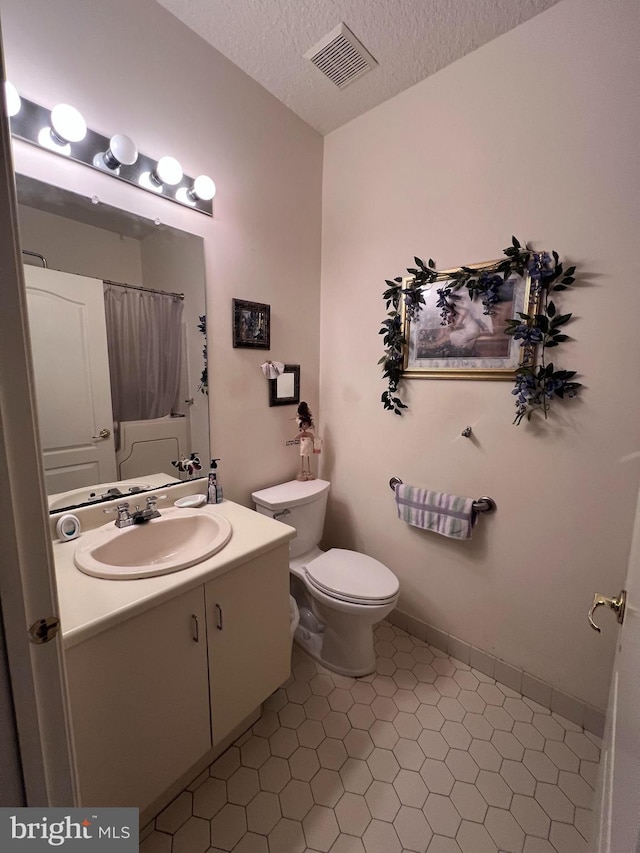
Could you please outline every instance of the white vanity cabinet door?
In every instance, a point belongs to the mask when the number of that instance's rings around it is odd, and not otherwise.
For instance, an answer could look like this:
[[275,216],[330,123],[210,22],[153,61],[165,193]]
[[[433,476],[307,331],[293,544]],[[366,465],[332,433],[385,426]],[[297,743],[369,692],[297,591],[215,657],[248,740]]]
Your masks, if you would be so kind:
[[[65,653],[78,773],[80,805],[146,807],[211,748],[206,632],[204,608],[204,587],[200,586],[71,648]],[[133,581],[104,581],[108,583],[137,583]]]
[[290,676],[291,643],[289,629],[289,586],[288,545],[285,544],[205,584],[206,599],[213,742],[218,743],[257,708],[275,690]]

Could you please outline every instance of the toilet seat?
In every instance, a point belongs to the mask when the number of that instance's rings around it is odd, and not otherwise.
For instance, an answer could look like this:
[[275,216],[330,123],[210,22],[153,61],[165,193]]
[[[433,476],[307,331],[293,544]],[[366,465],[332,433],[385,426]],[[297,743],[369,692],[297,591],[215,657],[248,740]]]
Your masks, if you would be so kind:
[[374,559],[358,552],[344,549],[331,549],[312,560],[305,566],[305,576],[310,585],[329,597],[354,604],[379,606],[392,602],[397,596],[399,589],[398,579],[385,565]]

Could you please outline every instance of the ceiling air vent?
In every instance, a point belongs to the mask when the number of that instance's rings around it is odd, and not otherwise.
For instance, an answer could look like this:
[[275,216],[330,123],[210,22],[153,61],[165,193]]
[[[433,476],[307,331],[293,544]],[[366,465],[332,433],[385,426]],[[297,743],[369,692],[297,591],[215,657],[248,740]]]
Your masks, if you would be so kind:
[[304,58],[308,59],[340,89],[344,88],[352,82],[374,68],[377,62],[343,22],[341,23],[312,48],[304,54]]

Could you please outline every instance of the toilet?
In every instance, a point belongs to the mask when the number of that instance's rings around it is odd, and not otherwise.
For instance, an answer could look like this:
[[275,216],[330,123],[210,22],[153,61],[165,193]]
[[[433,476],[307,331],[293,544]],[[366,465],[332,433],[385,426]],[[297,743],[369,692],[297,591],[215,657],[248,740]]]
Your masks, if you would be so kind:
[[373,672],[376,667],[373,633],[373,627],[394,609],[399,595],[399,582],[395,575],[379,561],[358,552],[336,548],[323,552],[318,546],[322,536],[330,482],[320,479],[302,481],[294,480],[255,492],[251,495],[257,511],[296,528],[296,536],[290,543],[290,588],[299,608],[300,620],[293,639],[329,670],[343,675],[360,676]]

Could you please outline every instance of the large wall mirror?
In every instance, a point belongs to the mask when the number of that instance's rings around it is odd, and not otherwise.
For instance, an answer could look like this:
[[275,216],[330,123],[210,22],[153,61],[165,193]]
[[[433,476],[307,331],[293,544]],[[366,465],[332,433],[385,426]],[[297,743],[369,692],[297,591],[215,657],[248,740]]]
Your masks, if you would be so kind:
[[209,452],[208,398],[202,383],[204,364],[205,269],[203,239],[151,221],[17,174],[20,234],[23,256],[38,413],[50,512],[178,482],[191,476],[171,464],[196,453],[206,465]]

